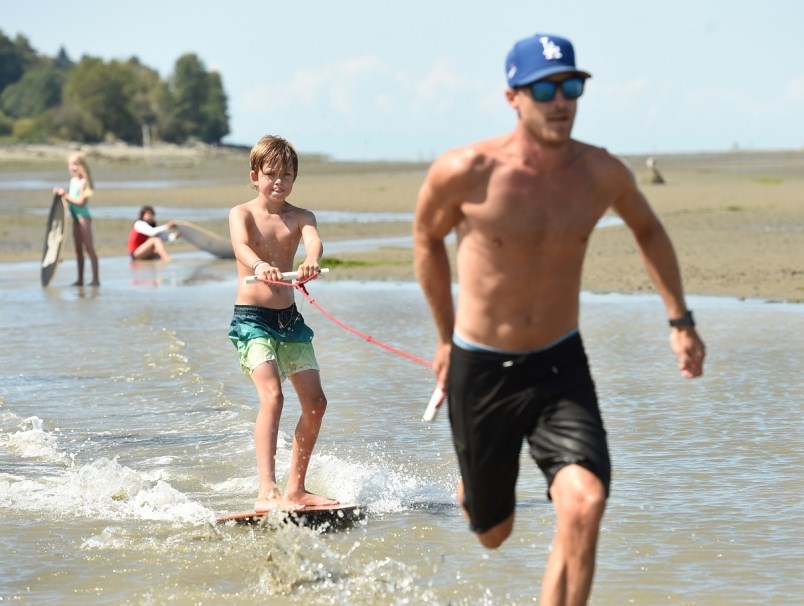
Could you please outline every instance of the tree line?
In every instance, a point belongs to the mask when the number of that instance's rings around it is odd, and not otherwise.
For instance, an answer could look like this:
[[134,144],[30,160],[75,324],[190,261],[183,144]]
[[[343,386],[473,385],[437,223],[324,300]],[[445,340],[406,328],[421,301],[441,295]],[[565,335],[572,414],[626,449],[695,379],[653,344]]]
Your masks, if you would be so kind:
[[12,40],[0,30],[0,141],[38,143],[61,142],[96,143],[106,141],[119,141],[139,145],[159,141],[179,144],[196,141],[217,145],[230,131],[226,96],[220,74],[206,69],[200,58],[192,53],[179,57],[170,76],[164,81],[157,71],[142,64],[135,56],[123,61],[84,56],[77,62],[71,60],[63,46],[55,57],[49,57],[34,50],[26,37],[19,34]]

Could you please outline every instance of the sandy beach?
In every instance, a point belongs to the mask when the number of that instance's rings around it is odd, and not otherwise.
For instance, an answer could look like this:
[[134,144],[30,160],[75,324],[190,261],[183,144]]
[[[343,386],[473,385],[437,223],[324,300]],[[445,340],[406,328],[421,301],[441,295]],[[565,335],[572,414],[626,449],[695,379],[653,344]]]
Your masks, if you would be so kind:
[[[804,302],[804,151],[768,152],[741,152],[652,156],[665,183],[651,184],[646,155],[623,157],[632,168],[645,193],[673,239],[682,268],[687,293]],[[250,198],[247,150],[228,148],[154,148],[146,150],[112,146],[101,146],[85,149],[97,186],[91,208],[150,204],[158,208],[160,222],[184,217],[169,215],[170,208],[227,208]],[[302,154],[298,179],[291,201],[317,211],[339,211],[411,213],[428,165],[423,163],[383,162],[340,162]],[[36,146],[0,147],[0,212],[3,216],[0,241],[0,262],[33,261],[41,258],[45,218],[31,209],[47,209],[51,196],[49,188],[31,188],[31,181],[66,184],[69,178],[66,166],[67,148]],[[582,287],[591,292],[635,292],[652,290],[629,231],[622,226],[597,230],[590,243]],[[388,246],[373,251],[325,256],[325,261],[337,266],[331,278],[414,280],[410,247]],[[325,241],[370,237],[403,236],[411,233],[409,220],[367,223],[320,223],[320,230]],[[125,255],[125,238],[134,220],[96,217],[92,223],[103,274],[102,257]],[[229,231],[224,217],[196,222],[223,236]],[[114,185],[142,180],[154,182],[157,186],[140,189]],[[70,237],[64,249],[65,272],[74,256]],[[178,243],[173,251],[193,250],[188,243]],[[160,187],[159,183],[177,181],[185,185]]]

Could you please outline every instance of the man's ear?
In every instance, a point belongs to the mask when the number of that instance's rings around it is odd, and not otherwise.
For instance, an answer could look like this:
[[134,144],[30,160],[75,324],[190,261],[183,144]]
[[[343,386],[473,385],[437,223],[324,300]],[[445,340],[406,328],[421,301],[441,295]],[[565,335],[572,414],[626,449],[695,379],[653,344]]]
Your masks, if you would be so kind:
[[508,105],[514,109],[518,118],[520,117],[520,109],[519,105],[523,95],[524,94],[522,90],[507,88],[505,91],[505,95]]
[[506,98],[507,103],[512,107],[517,108],[517,104],[516,99],[518,91],[510,87],[505,89],[504,93]]

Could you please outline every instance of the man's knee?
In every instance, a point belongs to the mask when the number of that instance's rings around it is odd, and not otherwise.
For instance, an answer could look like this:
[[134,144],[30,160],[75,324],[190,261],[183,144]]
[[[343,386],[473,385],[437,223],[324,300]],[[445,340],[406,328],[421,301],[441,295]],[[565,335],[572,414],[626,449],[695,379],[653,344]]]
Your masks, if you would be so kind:
[[551,497],[559,513],[571,518],[593,522],[598,521],[602,518],[606,505],[606,489],[601,480],[589,470],[577,465],[571,465],[561,470],[557,475],[551,488]]

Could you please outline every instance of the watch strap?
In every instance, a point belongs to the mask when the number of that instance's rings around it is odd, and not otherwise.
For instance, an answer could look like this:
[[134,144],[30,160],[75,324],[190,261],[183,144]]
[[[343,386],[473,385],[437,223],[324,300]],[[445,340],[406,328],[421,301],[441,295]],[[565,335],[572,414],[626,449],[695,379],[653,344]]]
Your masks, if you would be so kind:
[[688,310],[684,315],[679,318],[674,319],[670,319],[668,322],[670,327],[674,328],[685,327],[694,327],[695,323],[693,315],[691,310]]

